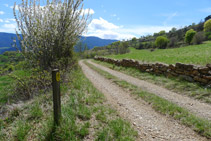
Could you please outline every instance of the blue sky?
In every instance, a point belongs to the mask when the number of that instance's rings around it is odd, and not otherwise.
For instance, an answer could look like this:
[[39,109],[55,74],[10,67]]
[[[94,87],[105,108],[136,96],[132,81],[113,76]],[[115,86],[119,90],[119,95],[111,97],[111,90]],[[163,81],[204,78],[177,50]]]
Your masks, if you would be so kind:
[[[84,9],[90,8],[92,15],[92,20],[89,25],[86,33],[83,34],[86,36],[95,36],[106,39],[118,39],[120,40],[125,39],[129,39],[133,37],[139,37],[145,35],[152,34],[161,30],[169,31],[173,27],[180,28],[193,23],[197,23],[201,20],[204,20],[205,16],[211,15],[211,0],[177,0],[173,1],[167,0],[84,0]],[[0,32],[7,32],[14,33],[14,28],[16,27],[11,6],[13,6],[14,2],[20,3],[22,0],[0,0]]]

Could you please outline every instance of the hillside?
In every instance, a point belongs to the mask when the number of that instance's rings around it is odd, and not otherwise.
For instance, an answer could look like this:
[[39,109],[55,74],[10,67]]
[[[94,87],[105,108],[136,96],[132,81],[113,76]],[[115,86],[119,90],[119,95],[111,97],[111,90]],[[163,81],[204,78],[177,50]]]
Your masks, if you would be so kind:
[[[17,34],[8,33],[4,33],[0,32],[0,54],[1,54],[6,51],[13,51],[17,49],[13,48],[12,49],[13,39],[18,37],[15,35]],[[117,41],[117,40],[101,39],[97,37],[83,37],[82,35],[81,40],[83,44],[87,44],[88,49],[91,49],[95,47],[95,46],[102,47],[100,46],[105,46]],[[18,44],[17,45],[20,49],[20,45]]]
[[209,41],[204,43],[200,45],[193,45],[179,48],[169,49],[156,49],[156,50],[151,52],[150,50],[139,50],[132,48],[130,48],[130,53],[119,55],[111,55],[107,57],[118,59],[122,59],[126,58],[130,59],[134,59],[147,62],[161,62],[169,64],[174,64],[178,62],[189,64],[193,64],[204,65],[211,62],[211,42]]
[[[4,53],[6,51],[15,51],[16,49],[12,47],[13,41],[13,40],[15,37],[17,41],[17,37],[16,34],[6,33],[0,32],[0,54]],[[17,43],[17,45],[20,49],[20,44]]]
[[108,45],[114,42],[119,41],[117,40],[103,39],[96,37],[92,36],[88,37],[83,37],[82,35],[81,39],[82,43],[87,44],[88,49],[91,49],[95,47],[95,46],[100,47]]

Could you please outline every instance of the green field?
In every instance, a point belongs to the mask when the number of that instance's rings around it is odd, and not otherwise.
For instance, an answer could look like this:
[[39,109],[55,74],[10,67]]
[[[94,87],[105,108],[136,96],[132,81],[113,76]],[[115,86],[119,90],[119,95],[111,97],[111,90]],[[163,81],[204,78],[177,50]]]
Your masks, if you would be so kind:
[[0,51],[2,49],[8,49],[12,47],[0,47]]
[[171,49],[156,49],[156,50],[152,52],[149,50],[137,50],[133,48],[130,48],[130,53],[119,55],[112,55],[106,57],[117,59],[123,59],[127,58],[128,59],[132,59],[139,60],[145,62],[161,62],[169,64],[174,64],[178,62],[189,64],[205,65],[206,64],[211,62],[211,40],[200,45],[192,45],[184,47]]
[[1,54],[6,51],[13,48],[9,47],[0,47],[0,54]]

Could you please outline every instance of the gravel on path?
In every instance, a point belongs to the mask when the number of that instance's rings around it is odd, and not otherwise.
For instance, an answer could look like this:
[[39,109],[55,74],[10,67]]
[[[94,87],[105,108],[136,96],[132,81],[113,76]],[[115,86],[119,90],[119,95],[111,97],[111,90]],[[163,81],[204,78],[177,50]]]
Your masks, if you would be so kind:
[[176,104],[181,107],[185,108],[199,117],[201,117],[205,119],[211,120],[211,105],[199,101],[186,96],[181,94],[176,93],[161,87],[143,80],[138,79],[120,72],[113,70],[98,64],[91,62],[93,61],[88,60],[88,62],[96,67],[100,68],[102,70],[107,72],[120,79],[139,87],[144,90],[154,94]]
[[206,141],[207,139],[199,135],[191,129],[185,126],[178,123],[177,121],[160,114],[155,111],[144,101],[140,99],[136,100],[126,91],[122,88],[111,82],[113,81],[107,79],[88,67],[80,60],[79,64],[87,78],[91,81],[96,88],[104,94],[108,101],[118,112],[122,117],[130,121],[138,132],[139,136],[139,140],[154,141],[172,140],[175,141]]

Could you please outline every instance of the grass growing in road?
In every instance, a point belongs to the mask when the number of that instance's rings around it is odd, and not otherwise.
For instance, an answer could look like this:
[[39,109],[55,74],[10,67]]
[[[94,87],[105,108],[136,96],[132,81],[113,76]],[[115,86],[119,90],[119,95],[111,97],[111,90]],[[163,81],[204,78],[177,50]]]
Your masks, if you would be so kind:
[[162,76],[155,75],[148,73],[144,72],[140,72],[140,71],[134,68],[124,67],[118,66],[104,62],[98,61],[93,60],[93,62],[100,64],[114,70],[120,71],[121,72],[132,76],[139,79],[149,81],[147,82],[153,83],[160,86],[164,87],[172,91],[176,92],[180,94],[184,94],[186,95],[210,104],[211,104],[211,88],[207,88],[203,87],[202,86],[195,83],[191,83],[186,81],[179,78],[165,78],[167,77],[160,75]]
[[184,47],[169,49],[156,49],[156,50],[152,52],[149,50],[137,50],[133,48],[130,48],[130,53],[119,55],[114,55],[108,56],[106,57],[117,59],[123,59],[127,58],[130,59],[134,59],[139,60],[145,62],[161,62],[169,64],[174,64],[178,62],[189,64],[193,64],[204,65],[211,62],[211,41],[208,41],[204,43],[199,45],[192,45]]
[[[63,118],[60,126],[56,128],[55,132],[52,136],[52,139],[61,140],[78,140],[85,139],[89,134],[93,135],[94,139],[98,140],[103,136],[111,139],[118,140],[122,138],[130,138],[131,140],[135,140],[137,135],[136,130],[135,132],[127,122],[123,121],[119,124],[119,128],[115,128],[114,126],[110,126],[109,122],[110,123],[114,122],[119,120],[119,118],[114,110],[112,110],[107,104],[107,106],[103,104],[105,101],[103,94],[96,90],[84,75],[80,72],[76,72],[73,74],[76,78],[71,81],[71,92],[69,96],[69,100],[65,106],[63,106]],[[106,128],[107,129],[115,132],[110,132],[107,134],[103,132]],[[119,129],[121,132],[117,137],[115,134]],[[95,131],[92,133],[90,133],[90,128],[94,128]],[[98,114],[101,114],[104,113],[100,118]],[[127,130],[124,129],[127,125]],[[93,122],[95,120],[97,124]]]
[[104,71],[98,68],[93,65],[86,62],[86,66],[87,65],[94,70],[108,79],[110,79],[115,83],[121,87],[122,87],[128,90],[133,94],[141,98],[147,102],[152,106],[152,108],[159,112],[163,114],[168,115],[179,121],[183,124],[190,127],[195,131],[201,135],[207,137],[207,138],[211,138],[211,122],[207,120],[205,120],[194,115],[187,110],[181,107],[177,106],[177,105],[151,93],[144,91],[136,86],[133,85],[125,81],[121,80],[107,72]]
[[95,140],[108,139],[117,140],[128,139],[136,141],[137,137],[137,133],[131,126],[128,122],[123,120],[119,117],[117,112],[114,110],[107,104],[103,94],[98,91],[84,75],[80,69],[76,69],[71,71],[68,78],[68,83],[61,83],[62,107],[62,118],[59,126],[54,126],[53,122],[53,118],[52,91],[45,95],[40,95],[36,97],[31,101],[18,108],[13,110],[6,118],[0,120],[0,140],[67,140],[84,140],[88,139]]

